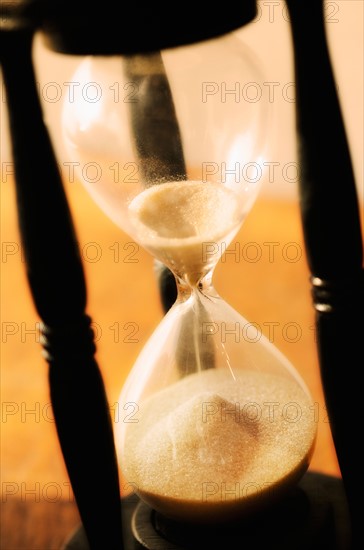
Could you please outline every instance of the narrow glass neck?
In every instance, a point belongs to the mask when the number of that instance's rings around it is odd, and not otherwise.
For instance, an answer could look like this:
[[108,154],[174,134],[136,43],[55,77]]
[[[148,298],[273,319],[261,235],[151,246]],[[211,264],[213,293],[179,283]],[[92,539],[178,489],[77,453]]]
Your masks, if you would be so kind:
[[206,295],[213,293],[215,296],[216,292],[213,286],[212,281],[213,273],[213,269],[211,269],[195,284],[190,281],[187,276],[182,278],[176,275],[175,276],[177,288],[177,302],[180,303],[184,302],[190,298],[194,293],[200,293]]

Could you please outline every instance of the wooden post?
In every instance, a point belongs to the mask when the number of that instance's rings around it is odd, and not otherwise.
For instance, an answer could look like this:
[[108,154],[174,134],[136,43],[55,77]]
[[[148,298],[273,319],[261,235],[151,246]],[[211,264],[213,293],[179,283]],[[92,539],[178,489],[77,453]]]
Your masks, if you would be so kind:
[[86,291],[84,275],[71,217],[50,139],[44,123],[36,88],[32,60],[33,29],[21,25],[1,32],[1,62],[6,90],[14,164],[19,227],[25,254],[27,275],[34,303],[43,324],[42,334],[46,360],[49,365],[49,379],[51,400],[60,444],[82,522],[92,550],[123,549],[119,479],[110,413],[102,377],[94,357],[95,349],[90,317],[86,313]]
[[349,148],[327,43],[322,0],[316,0],[309,3],[298,0],[285,0],[289,10],[294,52],[296,91],[296,114],[301,178],[299,191],[302,223],[308,262],[311,273],[313,303],[316,311],[317,344],[323,388],[335,447],[350,510],[355,545],[361,532],[362,466],[361,461],[362,403],[363,397],[361,385],[358,379],[358,364],[363,356],[364,310],[363,246],[358,201]]

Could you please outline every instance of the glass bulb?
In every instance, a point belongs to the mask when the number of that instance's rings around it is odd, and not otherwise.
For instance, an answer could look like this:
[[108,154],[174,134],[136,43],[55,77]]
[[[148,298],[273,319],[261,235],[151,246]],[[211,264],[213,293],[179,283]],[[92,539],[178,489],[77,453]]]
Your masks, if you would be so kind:
[[265,150],[268,146],[267,131],[268,105],[254,97],[248,98],[248,92],[264,80],[260,72],[258,60],[233,32],[225,37],[196,44],[149,54],[123,57],[86,57],[71,80],[75,83],[73,101],[65,102],[62,119],[63,136],[67,151],[75,163],[78,176],[98,204],[119,227],[139,241],[139,230],[135,226],[130,204],[140,192],[158,181],[187,180],[217,183],[224,190],[234,191],[239,204],[235,215],[239,224],[250,209],[257,195],[265,173]]
[[[116,58],[86,58],[72,79],[80,84],[76,101],[66,104],[63,113],[64,139],[72,160],[78,163],[79,177],[97,203],[114,222],[174,273],[178,292],[177,299],[146,344],[131,371],[120,395],[119,404],[122,409],[133,408],[132,419],[116,426],[117,449],[122,474],[144,501],[164,515],[178,520],[206,522],[234,519],[272,502],[303,475],[309,464],[316,436],[309,391],[292,365],[262,334],[250,334],[248,321],[219,296],[212,284],[214,267],[241,227],[257,196],[266,166],[265,154],[269,146],[269,105],[247,94],[247,88],[264,81],[255,58],[234,33],[214,40],[164,51]],[[88,86],[98,92],[93,102],[83,93]],[[93,179],[85,166],[96,171]]]

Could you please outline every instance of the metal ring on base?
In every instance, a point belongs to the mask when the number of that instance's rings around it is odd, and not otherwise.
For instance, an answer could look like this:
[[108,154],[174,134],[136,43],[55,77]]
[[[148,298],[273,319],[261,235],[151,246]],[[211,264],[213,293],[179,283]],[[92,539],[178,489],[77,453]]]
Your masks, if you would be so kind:
[[[187,525],[170,520],[157,513],[134,495],[123,501],[123,523],[127,531],[125,535],[125,550],[192,550],[204,548],[209,550],[234,549],[254,547],[284,550],[318,550],[324,548],[335,550],[348,550],[352,549],[350,520],[342,480],[336,477],[314,472],[307,472],[291,493],[279,503],[260,514],[254,515],[250,518],[234,524],[227,523],[219,527],[213,525],[204,527]],[[81,526],[67,542],[62,550],[90,550]]]

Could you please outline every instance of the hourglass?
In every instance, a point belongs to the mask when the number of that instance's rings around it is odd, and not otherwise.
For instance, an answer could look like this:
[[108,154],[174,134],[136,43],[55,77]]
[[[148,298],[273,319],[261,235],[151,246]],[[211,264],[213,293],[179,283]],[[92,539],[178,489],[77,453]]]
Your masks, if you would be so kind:
[[242,73],[247,84],[262,81],[258,61],[237,36],[233,33],[193,45],[144,54],[107,58],[86,57],[72,78],[82,91],[89,82],[103,82],[105,90],[124,90],[124,98],[104,94],[97,102],[86,102],[81,93],[63,111],[64,140],[72,160],[79,166],[95,161],[101,168],[103,179],[92,184],[80,170],[79,177],[98,204],[111,219],[155,257],[157,276],[173,274],[177,294],[176,299],[142,350],[128,377],[119,399],[120,410],[128,410],[128,420],[116,426],[116,444],[122,477],[134,488],[143,505],[173,521],[202,525],[237,520],[271,504],[296,484],[308,467],[315,443],[316,431],[310,393],[295,369],[264,335],[256,333],[251,324],[220,297],[213,285],[213,272],[222,254],[237,235],[253,205],[261,184],[268,137],[269,113],[263,101],[240,102],[230,84],[240,83]]
[[[292,33],[297,96],[296,109],[301,164],[300,205],[313,289],[320,367],[330,421],[343,479],[305,474],[314,447],[316,431],[309,410],[312,397],[294,368],[262,335],[250,332],[251,324],[224,301],[212,286],[213,271],[224,250],[237,235],[256,198],[264,165],[264,145],[269,142],[264,104],[253,95],[259,71],[250,52],[230,33],[253,21],[257,11],[256,0],[245,0],[239,10],[234,2],[225,2],[223,10],[190,11],[186,3],[176,4],[173,12],[158,2],[142,9],[131,3],[123,6],[123,19],[119,15],[119,2],[111,0],[104,7],[81,0],[58,2],[23,0],[3,4],[1,23],[1,65],[6,90],[13,152],[19,223],[31,293],[42,323],[43,344],[49,368],[50,395],[59,439],[83,526],[67,548],[122,548],[132,526],[133,536],[128,548],[238,548],[243,542],[287,548],[346,547],[352,530],[361,539],[359,439],[347,427],[360,417],[361,387],[342,368],[355,363],[361,354],[362,328],[359,321],[350,323],[350,346],[342,334],[348,320],[356,319],[363,299],[362,242],[353,170],[326,40],[323,2],[308,3],[286,0]],[[120,521],[119,480],[107,400],[97,365],[90,317],[86,313],[86,288],[69,209],[39,99],[32,59],[33,35],[39,31],[52,51],[88,56],[70,83],[78,98],[64,110],[63,127],[69,155],[81,168],[87,163],[102,169],[102,182],[81,170],[78,176],[107,215],[154,256],[166,314],[141,353],[120,395],[120,405],[128,409],[128,420],[115,432],[120,471],[135,491],[137,503],[127,521]],[[130,501],[123,498],[123,518]],[[345,251],[338,250],[337,242],[345,242]],[[349,523],[343,484],[350,509]],[[101,481],[94,486],[95,471]],[[106,85],[100,93],[99,78]],[[238,519],[237,532],[231,525]],[[248,101],[239,101],[245,92]]]

